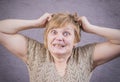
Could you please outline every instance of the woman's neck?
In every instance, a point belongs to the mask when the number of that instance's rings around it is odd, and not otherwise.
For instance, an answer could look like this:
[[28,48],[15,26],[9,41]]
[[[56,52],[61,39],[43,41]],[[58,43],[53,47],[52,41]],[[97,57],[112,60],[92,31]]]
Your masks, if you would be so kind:
[[68,60],[71,55],[72,54],[62,55],[54,55],[56,54],[52,55],[55,63],[59,64],[63,63],[67,63]]
[[71,57],[71,52],[70,54],[58,54],[60,55],[56,54],[51,54],[53,58],[55,66],[57,71],[60,76],[64,76],[66,72],[67,71],[65,71],[67,67],[67,63],[69,59],[70,55]]

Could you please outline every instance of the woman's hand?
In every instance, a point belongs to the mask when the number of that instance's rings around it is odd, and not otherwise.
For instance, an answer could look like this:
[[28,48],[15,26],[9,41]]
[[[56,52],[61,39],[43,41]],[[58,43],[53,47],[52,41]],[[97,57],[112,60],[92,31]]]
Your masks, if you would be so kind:
[[88,32],[90,32],[91,27],[92,29],[92,24],[89,23],[88,19],[84,16],[80,17],[78,18],[80,19],[78,19],[80,23],[81,27],[83,30],[83,31]]
[[45,14],[40,17],[40,18],[36,20],[36,25],[34,26],[39,27],[45,28],[43,27],[45,27],[47,22],[50,21],[50,20],[52,16],[52,14],[46,13]]

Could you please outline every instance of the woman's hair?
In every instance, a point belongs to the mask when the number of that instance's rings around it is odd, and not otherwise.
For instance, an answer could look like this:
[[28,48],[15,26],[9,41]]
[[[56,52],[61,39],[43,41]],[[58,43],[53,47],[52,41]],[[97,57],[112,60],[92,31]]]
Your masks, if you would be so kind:
[[61,28],[68,24],[72,24],[77,28],[74,28],[75,37],[75,41],[73,42],[78,43],[80,40],[80,36],[81,36],[80,32],[81,28],[80,30],[80,24],[78,23],[78,19],[77,14],[73,15],[72,15],[68,13],[56,13],[58,14],[53,14],[51,20],[46,24],[46,28],[44,34],[44,44],[47,49],[47,36],[50,30],[54,28]]

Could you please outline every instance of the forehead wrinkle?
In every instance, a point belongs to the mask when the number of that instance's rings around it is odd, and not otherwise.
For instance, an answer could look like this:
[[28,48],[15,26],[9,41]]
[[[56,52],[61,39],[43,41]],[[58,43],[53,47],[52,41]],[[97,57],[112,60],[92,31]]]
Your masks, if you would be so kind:
[[[63,27],[63,30],[73,31],[75,29],[73,27],[69,28],[70,26],[66,27]],[[58,28],[54,27],[49,30],[51,30],[56,29],[54,30],[59,29],[60,29],[62,28]],[[73,28],[73,29],[72,30],[72,28]]]

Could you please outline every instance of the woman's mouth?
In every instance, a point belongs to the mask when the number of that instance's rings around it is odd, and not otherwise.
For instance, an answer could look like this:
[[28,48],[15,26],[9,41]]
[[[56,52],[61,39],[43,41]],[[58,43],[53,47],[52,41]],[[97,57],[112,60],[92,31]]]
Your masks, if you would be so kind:
[[52,45],[56,48],[64,48],[66,46],[64,45],[58,44],[54,44]]

